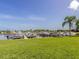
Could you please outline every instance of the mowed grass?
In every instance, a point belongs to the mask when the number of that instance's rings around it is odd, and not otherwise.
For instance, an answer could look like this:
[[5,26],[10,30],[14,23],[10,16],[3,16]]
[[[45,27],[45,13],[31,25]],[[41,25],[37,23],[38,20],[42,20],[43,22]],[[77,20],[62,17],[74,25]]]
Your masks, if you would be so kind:
[[79,37],[56,37],[54,38],[45,38],[35,39],[37,38],[33,39],[23,40],[24,39],[18,40],[1,40],[0,43],[0,59],[79,59]]

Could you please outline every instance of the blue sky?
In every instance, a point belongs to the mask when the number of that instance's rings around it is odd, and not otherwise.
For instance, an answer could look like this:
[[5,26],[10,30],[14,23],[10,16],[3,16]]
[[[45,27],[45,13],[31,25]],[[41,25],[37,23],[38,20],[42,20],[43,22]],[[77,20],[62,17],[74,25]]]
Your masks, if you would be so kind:
[[16,30],[20,29],[18,30],[23,29],[23,30],[26,29],[44,29],[42,28],[47,29],[62,29],[62,26],[61,25],[65,16],[71,15],[75,15],[77,16],[79,15],[79,11],[78,10],[75,12],[72,10],[68,8],[68,7],[72,0],[0,0],[0,28],[1,30],[5,30],[9,29],[13,30],[17,29]]

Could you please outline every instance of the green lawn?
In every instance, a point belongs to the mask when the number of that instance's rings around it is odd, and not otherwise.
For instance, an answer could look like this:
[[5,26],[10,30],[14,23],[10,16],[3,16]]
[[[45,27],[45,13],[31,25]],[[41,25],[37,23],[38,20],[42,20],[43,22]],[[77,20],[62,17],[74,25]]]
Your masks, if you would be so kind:
[[45,38],[35,39],[21,40],[1,40],[0,43],[0,59],[79,59],[79,37],[56,37],[58,38],[54,37],[56,38]]

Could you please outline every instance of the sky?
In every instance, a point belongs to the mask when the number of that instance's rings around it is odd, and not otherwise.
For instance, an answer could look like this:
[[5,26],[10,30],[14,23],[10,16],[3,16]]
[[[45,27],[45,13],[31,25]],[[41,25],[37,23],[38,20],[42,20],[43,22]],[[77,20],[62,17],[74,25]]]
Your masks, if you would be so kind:
[[[19,30],[34,29],[54,29],[52,30],[57,29],[62,29],[62,23],[64,20],[65,16],[77,15],[75,16],[79,17],[79,9],[78,11],[79,4],[78,2],[79,0],[0,0],[0,30]],[[67,29],[67,26],[66,27]]]

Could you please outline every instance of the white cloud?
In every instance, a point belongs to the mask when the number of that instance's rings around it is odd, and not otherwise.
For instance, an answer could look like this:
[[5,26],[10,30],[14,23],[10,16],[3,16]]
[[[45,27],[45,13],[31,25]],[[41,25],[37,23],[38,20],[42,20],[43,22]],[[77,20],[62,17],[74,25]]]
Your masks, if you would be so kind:
[[36,21],[45,21],[46,19],[42,17],[34,16],[22,17],[15,16],[11,15],[4,14],[0,14],[0,19],[4,19],[7,20],[5,19],[16,20],[23,20]]
[[0,19],[16,19],[16,17],[11,15],[4,14],[0,14]]
[[46,19],[42,17],[32,16],[28,17],[29,20],[40,21],[45,21]]
[[73,0],[68,7],[69,8],[75,11],[78,10],[79,6],[79,2],[77,0]]

